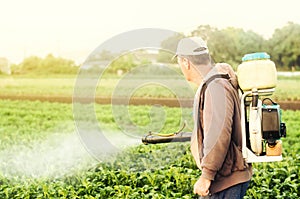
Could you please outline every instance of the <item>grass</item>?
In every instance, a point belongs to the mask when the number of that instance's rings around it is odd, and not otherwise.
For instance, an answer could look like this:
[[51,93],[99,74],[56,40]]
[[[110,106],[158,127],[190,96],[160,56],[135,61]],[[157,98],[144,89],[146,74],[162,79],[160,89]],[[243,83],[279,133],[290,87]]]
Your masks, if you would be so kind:
[[[105,96],[109,97],[112,96],[124,97],[131,96],[147,98],[147,97],[170,98],[178,97],[192,98],[196,87],[182,79],[182,77],[178,79],[178,77],[174,78],[160,79],[148,77],[132,79],[121,79],[117,77],[108,77],[100,80],[97,85],[96,90],[96,96]],[[37,78],[12,76],[13,77],[2,76],[0,79],[0,95],[5,96],[5,95],[14,96],[59,96],[72,97],[76,80],[72,75],[65,77],[62,76]],[[283,101],[287,100],[292,101],[300,101],[300,77],[279,77],[277,86],[273,98],[278,101]]]
[[298,101],[300,100],[300,78],[298,77],[296,77],[284,78],[283,77],[278,79],[278,84],[276,88],[276,90],[274,94],[274,98],[275,100],[279,100]]

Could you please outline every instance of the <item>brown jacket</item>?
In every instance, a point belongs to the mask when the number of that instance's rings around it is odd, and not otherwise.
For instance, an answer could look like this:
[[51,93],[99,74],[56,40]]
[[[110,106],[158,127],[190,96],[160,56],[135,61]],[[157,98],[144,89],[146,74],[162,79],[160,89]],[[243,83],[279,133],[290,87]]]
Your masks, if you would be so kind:
[[[205,93],[204,108],[200,112],[200,116],[198,113],[199,101],[204,100],[199,96],[203,84],[200,85],[195,96],[194,103],[194,128],[191,143],[191,151],[198,167],[202,170],[202,176],[212,181],[210,189],[210,193],[215,193],[237,184],[251,180],[252,172],[251,167],[244,160],[242,156],[242,141],[241,124],[240,101],[237,90],[237,81],[235,73],[228,64],[217,64],[207,75],[204,79],[203,83],[210,77],[216,74],[227,74],[230,76],[230,80],[218,78],[209,83]],[[201,122],[202,129],[197,127],[197,121],[200,117]]]

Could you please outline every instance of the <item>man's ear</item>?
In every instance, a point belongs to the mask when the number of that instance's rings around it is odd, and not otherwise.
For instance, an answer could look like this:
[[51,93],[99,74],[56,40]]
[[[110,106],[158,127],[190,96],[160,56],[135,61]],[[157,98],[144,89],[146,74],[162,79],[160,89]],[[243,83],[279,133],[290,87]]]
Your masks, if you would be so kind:
[[187,70],[191,69],[190,68],[190,61],[186,58],[182,58],[182,63]]

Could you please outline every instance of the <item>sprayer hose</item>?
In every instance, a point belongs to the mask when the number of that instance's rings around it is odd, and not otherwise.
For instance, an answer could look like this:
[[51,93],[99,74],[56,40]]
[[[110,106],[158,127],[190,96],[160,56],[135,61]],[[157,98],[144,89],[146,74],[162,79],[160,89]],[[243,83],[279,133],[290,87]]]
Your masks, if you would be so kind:
[[170,137],[175,135],[179,133],[170,133],[166,134],[162,133],[151,133],[151,135],[163,137]]
[[151,135],[163,137],[170,137],[178,134],[184,129],[186,125],[186,121],[184,121],[183,126],[182,125],[181,129],[174,133],[167,133],[169,134],[161,133],[152,133],[151,131]]

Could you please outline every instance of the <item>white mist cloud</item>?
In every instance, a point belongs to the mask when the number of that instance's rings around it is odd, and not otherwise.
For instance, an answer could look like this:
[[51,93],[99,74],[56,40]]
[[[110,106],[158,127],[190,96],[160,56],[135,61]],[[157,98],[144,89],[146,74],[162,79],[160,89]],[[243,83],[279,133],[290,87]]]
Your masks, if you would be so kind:
[[20,177],[29,178],[52,177],[58,177],[86,167],[92,165],[97,162],[89,155],[82,145],[77,134],[65,134],[53,133],[47,137],[44,141],[35,141],[30,146],[16,145],[1,151],[0,154],[0,171],[5,177],[12,178],[16,176]]
[[[89,146],[85,146],[82,142],[79,135],[75,132],[71,133],[52,133],[41,141],[37,139],[28,145],[15,145],[0,152],[0,174],[8,178],[13,178],[17,177],[22,179],[35,178],[41,178],[45,177],[50,178],[60,177],[64,175],[75,173],[78,171],[90,168],[99,163],[87,150]],[[103,133],[107,139],[106,141],[101,140],[97,141],[100,145],[108,140],[112,144],[120,151],[125,149],[130,146],[141,144],[141,139],[136,137],[135,138],[120,132],[107,131]],[[113,159],[113,153],[110,151],[102,151],[106,155],[110,155]],[[107,161],[112,160],[112,159],[107,159]]]

